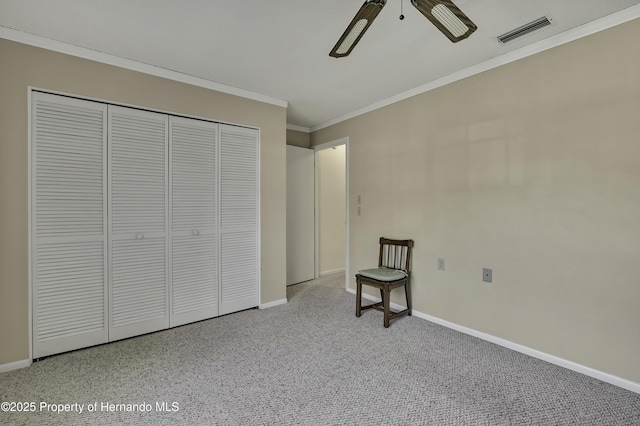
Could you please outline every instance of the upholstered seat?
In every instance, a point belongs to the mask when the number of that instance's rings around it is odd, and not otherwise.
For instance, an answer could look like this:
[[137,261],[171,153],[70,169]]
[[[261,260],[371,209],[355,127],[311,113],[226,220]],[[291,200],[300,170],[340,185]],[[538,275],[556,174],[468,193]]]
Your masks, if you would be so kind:
[[384,282],[400,280],[407,277],[407,273],[401,270],[392,269],[383,267],[379,268],[367,269],[359,271],[359,274],[364,277],[371,278],[380,281],[386,281]]

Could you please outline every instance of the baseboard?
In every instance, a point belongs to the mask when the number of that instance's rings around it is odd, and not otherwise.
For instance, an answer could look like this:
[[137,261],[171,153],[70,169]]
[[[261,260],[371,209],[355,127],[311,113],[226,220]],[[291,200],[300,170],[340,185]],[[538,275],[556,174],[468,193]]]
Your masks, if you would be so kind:
[[286,299],[282,299],[274,301],[259,305],[259,309],[266,309],[274,307],[280,305],[288,303],[287,299],[285,298]]
[[[546,353],[523,345],[463,326],[423,313],[414,309],[411,315],[481,339],[533,357],[568,369],[625,389],[640,394],[640,383],[635,382],[607,373],[552,355]],[[374,302],[380,302],[380,298],[363,293],[361,297]],[[392,302],[390,305],[392,309],[397,310],[405,309],[407,307]],[[347,292],[355,295],[356,291],[348,287]]]
[[3,373],[23,368],[29,367],[31,364],[31,360],[27,359],[23,360],[5,364],[0,364],[0,373]]
[[319,276],[322,277],[324,276],[342,272],[345,272],[345,268],[338,268],[340,269],[336,269],[319,272]]

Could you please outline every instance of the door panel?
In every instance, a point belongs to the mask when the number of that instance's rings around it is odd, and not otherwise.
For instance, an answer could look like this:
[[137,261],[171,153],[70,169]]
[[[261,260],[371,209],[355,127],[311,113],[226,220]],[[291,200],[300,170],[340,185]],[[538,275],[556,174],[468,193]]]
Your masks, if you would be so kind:
[[171,304],[170,323],[172,327],[217,316],[218,311],[217,210],[218,124],[176,117],[170,117],[170,152],[171,246]]
[[259,306],[258,195],[258,150],[259,134],[257,130],[221,124],[220,129],[220,296],[219,311],[220,315]]
[[34,358],[107,342],[106,234],[107,230],[106,191],[106,169],[107,105],[35,92],[32,99],[32,207],[33,350]]
[[315,213],[314,154],[314,150],[291,146],[287,146],[287,276],[287,285],[293,284],[313,279],[315,272]]
[[111,282],[110,291],[110,319],[109,340],[116,340],[154,331],[169,327],[168,261],[167,250],[168,182],[167,169],[168,119],[166,115],[109,105],[109,190],[111,201],[109,207],[111,231],[110,238]]

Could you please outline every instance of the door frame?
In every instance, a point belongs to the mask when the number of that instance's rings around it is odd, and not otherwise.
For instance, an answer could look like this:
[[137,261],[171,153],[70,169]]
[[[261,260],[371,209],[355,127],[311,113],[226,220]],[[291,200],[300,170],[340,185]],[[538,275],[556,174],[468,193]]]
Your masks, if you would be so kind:
[[[349,288],[348,284],[350,275],[349,250],[350,230],[349,207],[349,138],[348,136],[310,147],[315,151],[315,160],[317,165],[318,150],[320,151],[338,146],[345,145],[345,291]],[[318,195],[319,195],[318,186],[318,166],[315,169],[315,203],[316,207],[315,224],[315,278],[319,278],[319,222],[317,213],[319,204]]]

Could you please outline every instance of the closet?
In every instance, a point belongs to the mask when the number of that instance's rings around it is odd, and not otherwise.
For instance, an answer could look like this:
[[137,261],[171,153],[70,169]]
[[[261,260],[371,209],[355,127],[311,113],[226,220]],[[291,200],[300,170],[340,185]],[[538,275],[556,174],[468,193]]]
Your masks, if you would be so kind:
[[33,326],[33,354],[35,358],[160,330],[257,306],[259,302],[258,213],[258,130],[33,91],[31,102],[31,246]]

